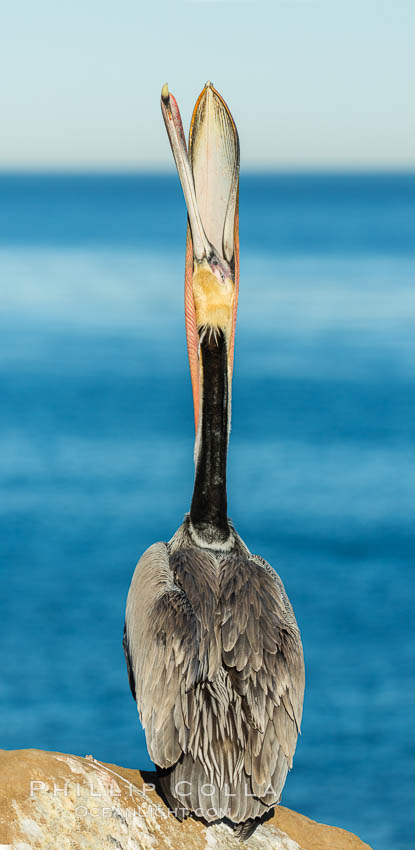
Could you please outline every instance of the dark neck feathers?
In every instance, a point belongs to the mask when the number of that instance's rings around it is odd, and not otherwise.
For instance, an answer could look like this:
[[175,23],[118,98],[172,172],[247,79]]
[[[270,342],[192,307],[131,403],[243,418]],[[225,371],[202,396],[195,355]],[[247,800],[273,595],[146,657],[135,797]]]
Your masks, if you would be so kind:
[[197,441],[196,473],[190,515],[192,525],[198,536],[207,543],[227,541],[230,533],[227,517],[226,471],[228,440],[229,396],[227,343],[223,331],[207,328],[201,336],[200,353],[202,374],[201,389],[201,420]]

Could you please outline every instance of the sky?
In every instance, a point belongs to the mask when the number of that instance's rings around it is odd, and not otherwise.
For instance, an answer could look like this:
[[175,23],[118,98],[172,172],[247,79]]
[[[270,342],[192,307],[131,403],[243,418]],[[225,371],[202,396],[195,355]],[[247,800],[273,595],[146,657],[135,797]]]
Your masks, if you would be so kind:
[[208,78],[227,100],[240,134],[242,167],[253,169],[402,169],[415,167],[415,0],[243,0],[191,0],[162,3],[151,0],[3,0],[0,40],[0,169],[77,170],[174,170],[159,107],[160,89],[165,81],[178,99],[186,129],[196,98]]

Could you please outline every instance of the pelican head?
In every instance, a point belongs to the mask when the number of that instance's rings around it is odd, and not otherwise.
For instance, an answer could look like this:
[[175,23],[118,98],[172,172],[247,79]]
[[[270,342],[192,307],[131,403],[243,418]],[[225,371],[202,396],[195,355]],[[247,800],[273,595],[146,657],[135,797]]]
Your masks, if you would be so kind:
[[239,142],[236,127],[228,107],[211,82],[207,82],[195,104],[190,127],[188,153],[178,104],[165,83],[162,89],[161,108],[182,188],[188,213],[188,234],[185,281],[186,330],[194,400],[196,428],[199,420],[200,383],[199,364],[197,353],[201,334],[206,331],[223,332],[227,348],[229,379],[232,375],[234,340],[239,278],[238,196],[239,178]]

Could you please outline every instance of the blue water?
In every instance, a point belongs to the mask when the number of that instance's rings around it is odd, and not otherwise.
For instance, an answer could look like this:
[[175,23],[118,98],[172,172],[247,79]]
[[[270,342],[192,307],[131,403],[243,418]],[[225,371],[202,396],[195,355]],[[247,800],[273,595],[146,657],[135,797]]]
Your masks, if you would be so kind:
[[[378,850],[413,848],[415,778],[413,721],[415,714],[414,569],[415,473],[415,175],[252,176],[241,175],[241,286],[234,384],[233,426],[229,462],[229,507],[237,528],[252,550],[265,556],[282,576],[302,630],[307,672],[303,732],[282,802],[312,817],[354,831]],[[131,766],[149,767],[144,738],[128,687],[121,645],[125,599],[136,559],[152,541],[170,538],[188,507],[192,486],[192,411],[183,329],[184,206],[176,177],[12,176],[0,177],[0,413],[1,679],[1,748],[36,747],[77,753]]]

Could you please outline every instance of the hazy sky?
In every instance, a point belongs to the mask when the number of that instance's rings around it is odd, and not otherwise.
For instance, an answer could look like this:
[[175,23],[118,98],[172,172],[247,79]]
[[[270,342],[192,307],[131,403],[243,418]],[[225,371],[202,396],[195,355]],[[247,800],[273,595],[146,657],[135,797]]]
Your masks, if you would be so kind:
[[173,168],[159,105],[160,88],[166,80],[179,101],[186,129],[195,100],[205,81],[210,78],[228,102],[239,129],[244,167],[415,167],[415,0],[278,0],[262,2],[231,0],[192,0],[162,4],[153,0],[8,0],[2,2],[0,44],[0,168]]

